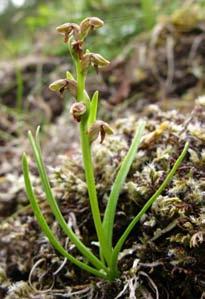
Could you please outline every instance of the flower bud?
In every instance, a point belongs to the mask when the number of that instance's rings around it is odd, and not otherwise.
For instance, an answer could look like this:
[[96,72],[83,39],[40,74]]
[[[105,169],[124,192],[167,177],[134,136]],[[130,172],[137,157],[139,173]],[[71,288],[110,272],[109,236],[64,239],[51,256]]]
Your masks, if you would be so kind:
[[77,83],[75,80],[61,79],[60,79],[55,81],[49,85],[49,89],[55,92],[61,92],[59,93],[63,94],[65,90],[69,90],[72,96],[73,95],[75,98],[77,94]]
[[87,53],[83,55],[82,54],[81,61],[81,65],[83,70],[86,70],[91,65],[95,67],[98,72],[98,68],[101,68],[107,66],[110,62],[103,57],[99,54],[93,53]]
[[96,17],[87,17],[89,18],[85,18],[80,24],[80,28],[81,38],[83,38],[84,39],[88,34],[91,29],[97,29],[103,26],[104,24],[104,22],[100,19]]
[[78,25],[74,23],[65,23],[61,25],[56,28],[57,32],[58,32],[63,35],[64,35],[65,39],[64,40],[66,43],[68,40],[70,35],[73,34],[75,36],[77,36],[80,31],[80,29],[79,25]]
[[85,104],[78,102],[80,103],[75,103],[71,106],[70,111],[71,114],[76,121],[80,122],[81,118],[86,112],[86,108]]
[[113,134],[113,130],[112,129],[106,122],[99,120],[92,124],[91,126],[88,130],[88,134],[90,138],[91,143],[92,142],[97,139],[99,135],[100,135],[101,140],[100,141],[101,145],[102,144],[104,140],[106,134],[110,135]]

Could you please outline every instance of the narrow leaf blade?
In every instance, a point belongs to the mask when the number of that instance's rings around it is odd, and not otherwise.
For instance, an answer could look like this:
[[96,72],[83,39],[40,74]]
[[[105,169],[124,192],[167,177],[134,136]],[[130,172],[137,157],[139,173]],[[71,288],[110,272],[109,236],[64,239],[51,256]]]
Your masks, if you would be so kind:
[[53,194],[45,168],[42,157],[41,149],[40,148],[39,137],[40,127],[38,127],[36,131],[36,143],[31,133],[29,131],[29,139],[32,146],[33,151],[38,170],[41,180],[42,185],[46,195],[47,200],[54,215],[59,224],[64,232],[71,240],[76,246],[81,253],[82,254],[96,267],[99,269],[105,269],[105,267],[103,263],[85,246],[75,234],[72,229],[68,226],[60,210],[56,200]]
[[55,236],[51,229],[49,227],[42,213],[40,208],[36,197],[33,190],[30,178],[28,163],[26,155],[24,153],[22,160],[22,165],[23,171],[26,190],[27,195],[29,199],[36,218],[41,229],[44,233],[48,239],[49,241],[58,252],[65,257],[71,262],[82,269],[87,271],[95,275],[104,278],[107,276],[105,274],[95,269],[80,261],[68,253],[63,247]]
[[117,203],[123,185],[125,181],[129,171],[132,163],[134,159],[144,131],[145,123],[143,120],[139,125],[129,150],[123,161],[119,170],[111,191],[108,201],[108,203],[105,212],[103,223],[103,227],[104,231],[107,236],[107,240],[109,248],[112,248],[112,240],[114,221]]
[[97,116],[98,102],[99,97],[99,93],[100,92],[96,91],[93,96],[90,103],[90,112],[88,122],[88,126],[92,125],[96,120]]
[[164,190],[170,182],[181,164],[187,152],[189,145],[188,141],[184,146],[183,150],[170,171],[163,182],[157,190],[146,203],[140,211],[136,216],[131,222],[121,237],[118,241],[113,251],[112,260],[112,264],[116,266],[118,255],[122,247],[128,236],[137,223],[150,207]]

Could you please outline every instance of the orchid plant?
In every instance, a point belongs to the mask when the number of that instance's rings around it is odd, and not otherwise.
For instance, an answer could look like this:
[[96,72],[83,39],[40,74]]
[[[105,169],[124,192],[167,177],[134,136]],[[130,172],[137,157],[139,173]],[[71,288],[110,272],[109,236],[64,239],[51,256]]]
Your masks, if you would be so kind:
[[118,265],[118,257],[121,250],[130,233],[137,223],[170,182],[185,156],[188,148],[188,143],[186,143],[183,150],[163,182],[160,186],[139,212],[133,219],[114,246],[113,241],[113,232],[115,216],[119,196],[143,136],[145,125],[145,121],[140,121],[131,145],[121,164],[109,196],[103,219],[101,218],[95,180],[91,150],[92,144],[99,136],[101,144],[107,134],[114,133],[109,124],[101,120],[97,120],[98,94],[97,90],[91,99],[85,88],[86,76],[91,65],[97,70],[108,65],[110,62],[99,54],[91,52],[85,49],[85,40],[89,33],[103,26],[103,21],[95,17],[88,17],[81,22],[80,25],[73,23],[66,23],[57,27],[57,31],[64,36],[64,41],[68,46],[72,58],[74,63],[76,72],[75,77],[68,71],[65,78],[55,81],[49,86],[52,91],[63,93],[68,90],[76,100],[74,104],[70,107],[70,112],[75,121],[79,123],[81,148],[86,181],[91,211],[98,241],[100,250],[98,256],[93,253],[90,248],[85,245],[68,225],[59,208],[59,206],[51,187],[45,168],[40,147],[39,134],[40,127],[37,129],[35,138],[30,131],[28,134],[41,181],[46,197],[47,201],[56,220],[63,231],[75,245],[84,259],[79,260],[68,252],[61,244],[57,237],[48,225],[46,220],[41,210],[31,182],[27,155],[24,152],[22,161],[26,192],[31,204],[33,211],[41,229],[52,245],[61,255],[65,257],[71,262],[82,269],[98,277],[111,281],[120,276]]

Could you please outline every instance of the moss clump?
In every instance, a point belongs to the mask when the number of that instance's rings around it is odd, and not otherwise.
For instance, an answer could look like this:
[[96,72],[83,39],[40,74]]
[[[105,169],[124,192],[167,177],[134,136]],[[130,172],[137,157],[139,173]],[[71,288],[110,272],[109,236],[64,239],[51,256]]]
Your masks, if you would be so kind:
[[[145,135],[120,196],[114,234],[116,239],[122,234],[123,230],[161,183],[182,149],[185,141],[189,140],[190,144],[189,152],[173,180],[163,193],[137,226],[127,241],[120,257],[120,267],[123,272],[121,279],[111,285],[105,282],[93,285],[89,277],[72,265],[67,263],[55,277],[54,290],[47,293],[46,298],[55,293],[56,289],[68,291],[64,286],[69,284],[73,292],[77,290],[84,290],[88,287],[97,296],[106,296],[113,289],[113,298],[127,286],[122,294],[122,298],[126,298],[133,290],[138,298],[144,292],[153,296],[157,289],[162,299],[168,291],[170,298],[177,298],[179,292],[183,295],[179,298],[193,298],[200,297],[203,291],[203,270],[205,265],[204,250],[205,222],[204,196],[205,188],[204,154],[205,150],[205,143],[203,135],[205,124],[205,111],[202,103],[198,103],[189,118],[176,111],[163,112],[155,106],[149,106],[144,111],[144,115],[147,121]],[[62,157],[62,166],[53,170],[52,179],[52,184],[65,218],[83,240],[87,244],[97,253],[98,249],[95,243],[90,243],[95,237],[87,198],[87,194],[80,155],[76,152],[72,157]],[[2,262],[6,260],[5,272],[12,283],[16,282],[16,277],[12,277],[8,270],[15,258],[22,264],[17,266],[19,273],[28,273],[20,280],[27,280],[29,272],[32,266],[30,263],[31,257],[35,257],[34,264],[42,258],[46,261],[38,266],[39,270],[34,273],[32,279],[34,285],[39,287],[39,278],[44,272],[45,286],[50,285],[53,280],[53,274],[62,264],[62,259],[58,258],[48,243],[36,229],[33,219],[29,217],[29,221],[33,228],[28,235],[28,229],[22,230],[22,237],[12,232],[2,228],[0,231],[3,248],[1,252]],[[93,159],[100,203],[102,214],[116,172],[121,161],[128,149],[137,124],[138,116],[132,115],[128,118],[120,119],[113,124],[115,134],[107,137],[102,145],[95,143],[93,147]],[[30,253],[25,255],[23,261],[18,258],[15,249],[22,245]],[[51,217],[50,222],[52,227],[63,243],[64,236],[56,226],[56,222]],[[11,244],[16,246],[7,246],[4,240],[12,234]],[[18,221],[27,223],[28,218],[20,215]],[[67,241],[68,248],[72,253],[76,249]],[[151,280],[157,288],[154,292],[150,286]],[[32,240],[36,241],[34,246],[27,246]],[[44,207],[45,211],[49,217],[48,207]],[[105,293],[98,287],[102,284]],[[7,257],[12,256],[12,261]]]
[[[116,218],[115,235],[117,239],[126,226],[146,201],[155,191],[171,167],[182,148],[185,141],[189,139],[190,145],[189,154],[170,185],[145,216],[136,228],[137,232],[133,232],[126,244],[127,249],[131,254],[125,252],[125,258],[121,261],[123,269],[130,271],[134,260],[139,259],[138,273],[160,260],[160,266],[150,266],[154,272],[150,275],[161,291],[165,293],[164,283],[171,286],[179,276],[184,278],[180,281],[180,286],[189,297],[191,290],[186,289],[187,281],[191,281],[197,276],[198,280],[193,287],[199,294],[202,290],[200,280],[203,273],[204,260],[200,252],[204,242],[205,229],[204,190],[205,186],[204,179],[204,156],[205,144],[204,140],[205,112],[203,105],[197,104],[189,119],[176,111],[162,112],[155,106],[150,106],[144,111],[147,119],[146,133],[121,194]],[[120,163],[128,148],[137,124],[137,118],[131,115],[129,119],[119,119],[114,123],[116,134],[107,138],[103,145],[96,143],[93,148],[93,159],[95,167],[95,172],[102,213],[116,172]],[[59,180],[59,172],[64,173],[65,181],[69,182],[70,178],[63,172],[68,160],[66,157],[62,167],[57,173],[58,179],[53,182],[62,191],[63,197],[59,198],[63,205],[73,206],[73,199],[68,195],[70,191],[64,189],[63,180]],[[90,215],[83,215],[76,214],[78,222],[84,220],[84,224],[81,228],[81,232],[87,233],[91,227]],[[78,192],[77,197],[82,199],[77,204],[80,211],[83,203],[84,209],[87,204],[87,194]],[[83,172],[81,167],[76,174],[75,170],[73,174],[82,178]],[[72,183],[72,189],[78,190],[78,180]],[[177,287],[170,292],[177,293]],[[164,269],[161,273],[161,262]],[[184,280],[186,276],[186,284]]]

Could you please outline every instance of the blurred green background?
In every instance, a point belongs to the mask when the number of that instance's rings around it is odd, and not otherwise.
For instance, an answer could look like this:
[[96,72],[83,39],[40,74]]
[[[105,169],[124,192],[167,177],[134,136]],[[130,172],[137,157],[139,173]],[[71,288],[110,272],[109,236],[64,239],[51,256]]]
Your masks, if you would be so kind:
[[[165,14],[169,14],[182,5],[190,2],[205,5],[205,0],[191,1],[175,0],[171,1],[167,0],[106,0],[0,0],[0,41],[2,46],[0,56],[1,60],[12,56],[17,57],[20,55],[30,54],[37,50],[49,55],[64,55],[66,50],[63,44],[56,42],[60,40],[55,31],[56,26],[65,22],[77,22],[84,17],[92,15],[102,17],[106,25],[99,33],[91,38],[97,52],[100,48],[101,53],[110,59],[116,56],[123,48],[130,38],[143,31],[151,29],[159,15]],[[58,46],[52,47],[53,44]]]
[[[141,34],[143,35],[150,31],[160,18],[165,18],[184,6],[189,7],[193,4],[197,4],[201,14],[201,7],[205,8],[205,0],[172,0],[71,0],[0,0],[0,41],[1,45],[0,58],[0,105],[2,111],[8,107],[15,108],[17,112],[29,111],[33,111],[32,105],[38,103],[37,98],[41,98],[43,105],[45,101],[50,101],[51,95],[46,87],[54,79],[58,78],[54,76],[65,74],[65,69],[58,70],[58,67],[65,65],[68,59],[67,48],[55,30],[56,26],[60,25],[66,22],[74,22],[78,23],[84,18],[88,16],[98,16],[104,20],[105,26],[96,32],[89,36],[89,49],[102,55],[110,60],[116,57],[125,50],[130,41],[136,38]],[[56,116],[61,112],[60,108],[56,108]],[[35,58],[31,62],[25,60],[31,57]],[[56,58],[60,60],[55,63]],[[41,60],[46,58],[46,62]]]

